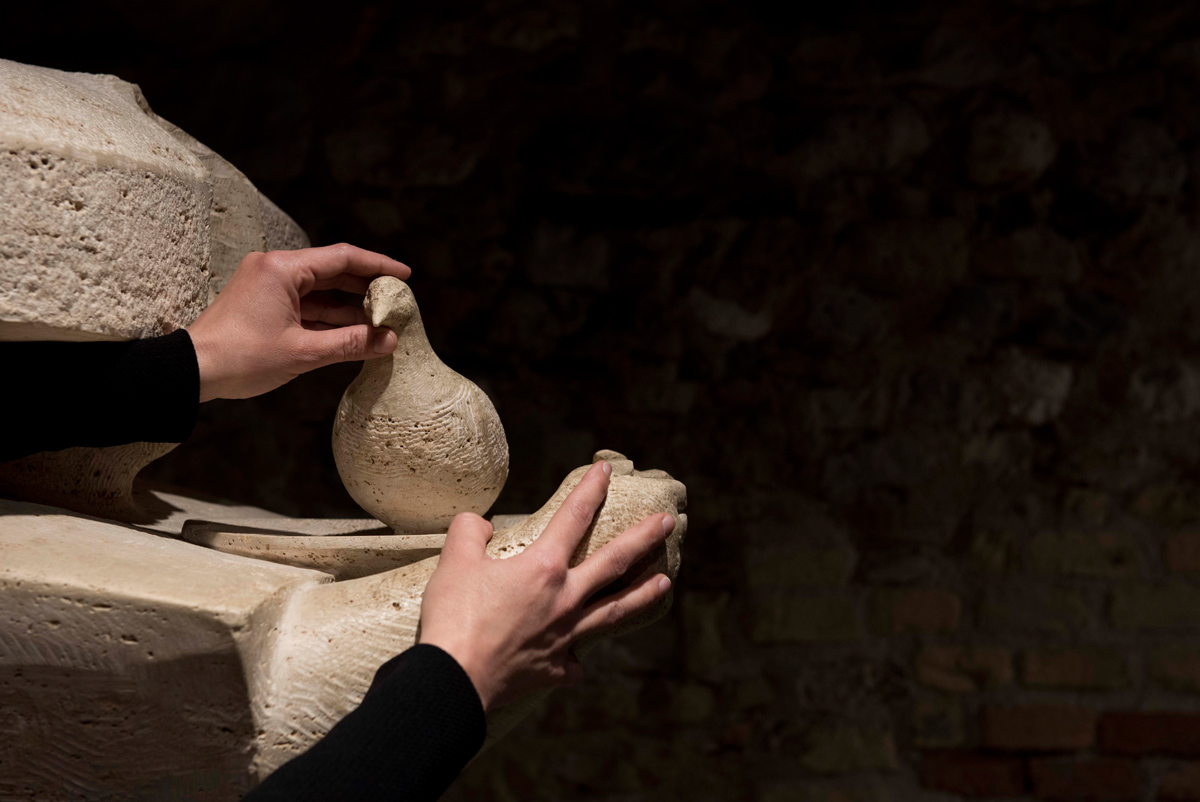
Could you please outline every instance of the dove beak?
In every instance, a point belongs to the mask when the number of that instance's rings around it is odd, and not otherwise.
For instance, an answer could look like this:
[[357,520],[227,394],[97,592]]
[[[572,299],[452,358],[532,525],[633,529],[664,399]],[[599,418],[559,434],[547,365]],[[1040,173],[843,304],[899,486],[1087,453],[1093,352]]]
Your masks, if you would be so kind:
[[386,309],[373,305],[370,311],[371,325],[375,327],[379,327],[382,326],[386,317]]

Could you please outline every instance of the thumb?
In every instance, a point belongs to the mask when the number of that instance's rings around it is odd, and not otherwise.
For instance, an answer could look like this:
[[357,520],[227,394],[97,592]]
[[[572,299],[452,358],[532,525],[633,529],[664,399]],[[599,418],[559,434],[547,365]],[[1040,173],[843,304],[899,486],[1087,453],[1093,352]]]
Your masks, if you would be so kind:
[[448,530],[442,552],[443,560],[449,555],[452,559],[459,555],[475,558],[484,556],[486,546],[494,532],[492,524],[474,513],[459,513],[453,520]]
[[397,342],[396,334],[388,328],[376,329],[365,324],[359,324],[319,331],[305,331],[306,348],[315,358],[315,368],[346,361],[357,361],[382,356],[390,353],[395,349]]

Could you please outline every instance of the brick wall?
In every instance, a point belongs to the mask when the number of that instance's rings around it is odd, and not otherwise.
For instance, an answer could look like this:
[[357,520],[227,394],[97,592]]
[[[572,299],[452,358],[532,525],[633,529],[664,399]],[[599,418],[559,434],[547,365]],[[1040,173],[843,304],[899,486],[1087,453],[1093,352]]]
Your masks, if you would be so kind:
[[[321,241],[349,240],[408,259],[434,346],[496,398],[512,444],[513,472],[499,511],[530,510],[597,447],[616,448],[689,484],[692,522],[674,608],[664,623],[599,649],[583,687],[559,693],[513,734],[466,769],[450,800],[724,800],[860,802],[988,797],[1076,800],[1200,800],[1200,154],[1200,19],[1188,3],[1036,0],[934,3],[882,11],[856,1],[775,13],[749,5],[610,3],[358,8],[314,18],[262,0],[216,16],[190,4],[143,13],[130,2],[55,20],[56,30],[87,32],[75,47],[49,46],[17,24],[7,57],[76,69],[111,70],[140,83],[156,109],[229,157]],[[328,455],[329,421],[353,369],[339,367],[252,402],[205,405],[197,437],[151,470],[159,477],[302,515],[353,515]]]

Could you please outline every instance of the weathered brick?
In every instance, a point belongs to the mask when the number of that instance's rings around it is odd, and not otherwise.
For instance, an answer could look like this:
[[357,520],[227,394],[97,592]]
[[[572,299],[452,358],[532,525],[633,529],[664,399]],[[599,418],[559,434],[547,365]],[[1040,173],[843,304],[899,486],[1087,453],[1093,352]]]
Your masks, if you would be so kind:
[[1176,767],[1164,775],[1158,789],[1157,798],[1166,802],[1200,802],[1200,762],[1192,762]]
[[759,787],[755,802],[889,802],[893,797],[888,786],[874,776],[846,777],[816,779],[812,777],[796,780],[768,781]]
[[1200,630],[1200,588],[1176,582],[1160,586],[1147,585],[1119,588],[1113,592],[1111,615],[1114,626],[1124,630],[1166,631]]
[[1113,504],[1111,496],[1107,493],[1090,488],[1071,488],[1065,496],[1063,507],[1068,516],[1087,526],[1101,526],[1108,522]]
[[1148,655],[1147,661],[1148,671],[1153,681],[1159,686],[1179,691],[1200,692],[1200,648],[1184,646],[1167,646],[1155,650]]
[[1023,656],[1022,675],[1024,683],[1032,687],[1069,688],[1084,690],[1108,690],[1126,687],[1131,683],[1125,656],[1120,650],[1098,647],[1077,647],[1073,648],[1052,648],[1029,651]]
[[1029,769],[1033,795],[1041,799],[1054,800],[1089,800],[1095,802],[1131,802],[1140,798],[1144,782],[1142,774],[1135,762],[1121,758],[1073,759],[1034,758],[1030,760]]
[[722,621],[728,614],[730,603],[729,593],[712,594],[684,593],[677,597],[680,603],[684,639],[685,659],[688,670],[694,674],[703,674],[718,668],[727,656],[721,630]]
[[1034,537],[1030,544],[1030,559],[1033,568],[1039,572],[1073,575],[1105,577],[1118,577],[1136,575],[1142,571],[1135,537],[1131,533],[1106,530],[1101,531],[1049,531],[1040,533]]
[[1073,633],[1088,627],[1091,622],[1087,604],[1078,590],[1035,586],[1012,585],[989,590],[980,607],[981,625],[990,630],[1000,632],[1025,632],[1051,634]]
[[911,588],[899,590],[877,590],[872,597],[872,619],[874,627],[882,634],[898,634],[908,632],[923,632],[954,631],[958,626],[961,615],[961,602],[955,594],[940,589],[920,588]]
[[1166,565],[1169,571],[1176,573],[1195,573],[1200,572],[1200,532],[1189,531],[1172,534],[1167,540],[1165,546]]
[[918,680],[923,684],[947,691],[961,693],[973,693],[979,690],[1011,683],[1013,675],[1011,651],[1003,646],[971,646],[937,645],[924,647],[916,658],[916,671]]
[[851,726],[836,726],[814,730],[809,735],[809,747],[800,760],[801,765],[811,771],[821,773],[844,773],[868,770],[894,770],[899,766],[891,733],[885,731]]
[[965,734],[962,705],[958,698],[936,697],[923,697],[915,701],[913,708],[913,739],[916,746],[924,748],[943,748],[959,746],[963,743]]
[[1122,711],[1105,713],[1100,717],[1098,741],[1101,751],[1114,754],[1135,755],[1149,755],[1153,754],[1187,756],[1200,755],[1200,713],[1156,711]]
[[746,551],[746,568],[748,585],[753,588],[790,587],[805,585],[826,586],[846,584],[853,574],[857,559],[854,549],[848,545],[836,545],[825,548],[802,544],[771,544],[752,547]]
[[680,723],[695,723],[704,721],[712,717],[716,704],[713,689],[698,683],[671,683],[667,685],[669,700],[667,706],[671,720]]
[[918,767],[918,774],[921,785],[927,788],[968,797],[1015,797],[1024,794],[1026,783],[1023,762],[1020,758],[981,754],[976,752],[954,750],[926,752],[922,754]]
[[808,595],[777,591],[756,594],[752,599],[750,635],[752,640],[758,643],[771,643],[856,640],[865,636],[857,598],[849,593],[830,595]]
[[1089,748],[1095,741],[1097,711],[1080,707],[1047,705],[987,706],[981,712],[981,743],[986,748],[1008,751],[1070,751]]

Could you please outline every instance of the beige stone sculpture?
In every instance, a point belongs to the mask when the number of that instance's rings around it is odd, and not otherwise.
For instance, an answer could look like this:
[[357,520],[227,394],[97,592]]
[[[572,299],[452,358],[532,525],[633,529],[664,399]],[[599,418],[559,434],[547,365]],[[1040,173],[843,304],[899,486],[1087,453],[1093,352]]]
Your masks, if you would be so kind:
[[[307,247],[308,241],[301,228],[260,193],[244,175],[217,154],[152,112],[137,86],[111,76],[64,72],[0,60],[0,255],[0,340],[125,340],[165,334],[190,324],[234,271],[241,258],[251,251]],[[142,467],[169,451],[174,444],[138,443],[110,448],[73,448],[0,464],[0,493],[109,517],[145,521],[132,495],[133,478]]]
[[[377,666],[415,641],[423,590],[439,559],[430,556],[400,568],[337,582],[326,572],[225,553],[138,529],[33,504],[0,502],[0,764],[20,770],[0,772],[0,797],[45,800],[131,798],[233,801],[286,760],[304,751],[361,700]],[[667,511],[678,523],[668,543],[631,571],[630,580],[661,571],[674,578],[686,524],[684,487],[661,471],[638,472],[616,453],[602,452],[614,466],[608,497],[574,559],[576,563],[644,516]],[[587,467],[572,472],[542,510],[493,536],[488,552],[500,559],[518,554],[533,541]],[[534,702],[495,711],[489,720],[489,740],[501,736]],[[271,519],[275,527],[286,528],[289,519]]]
[[365,361],[360,374],[347,389],[337,411],[333,432],[333,449],[338,470],[350,495],[368,512],[400,533],[443,532],[458,512],[485,513],[495,500],[508,476],[508,447],[501,421],[491,401],[480,388],[445,365],[430,346],[413,293],[402,280],[386,276],[371,282],[363,305],[373,325],[392,328],[399,340],[392,355]]
[[[416,641],[421,601],[454,513],[487,510],[507,474],[507,443],[494,407],[480,389],[442,364],[429,346],[412,293],[402,282],[388,279],[373,284],[365,305],[374,323],[396,329],[400,344],[393,356],[370,361],[348,390],[336,415],[334,445],[347,487],[380,520],[303,521],[196,495],[131,489],[133,475],[172,444],[139,443],[114,449],[73,448],[0,465],[0,502],[0,799],[234,801],[286,760],[307,749],[361,701],[377,666]],[[187,325],[219,290],[243,255],[257,249],[306,246],[304,234],[227,162],[150,111],[137,88],[113,77],[64,73],[0,61],[0,199],[8,211],[0,221],[0,339],[122,339],[158,335]],[[677,524],[666,544],[630,570],[628,582],[660,571],[675,579],[686,525],[684,486],[662,471],[639,471],[617,452],[597,452],[614,465],[608,495],[573,559],[574,565],[646,515],[669,512]],[[488,553],[501,560],[518,554],[536,539],[587,468],[571,472],[551,499],[532,516],[497,516]],[[500,736],[537,701],[531,698],[489,715],[489,742]],[[645,625],[666,611],[667,599],[622,630]]]

